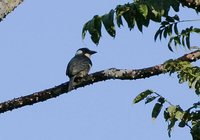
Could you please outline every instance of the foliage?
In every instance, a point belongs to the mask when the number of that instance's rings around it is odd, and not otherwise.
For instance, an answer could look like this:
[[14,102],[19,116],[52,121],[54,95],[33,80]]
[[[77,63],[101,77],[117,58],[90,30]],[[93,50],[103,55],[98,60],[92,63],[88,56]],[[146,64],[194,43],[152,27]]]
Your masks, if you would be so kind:
[[180,45],[184,47],[187,46],[188,49],[191,49],[190,40],[190,34],[193,33],[198,33],[198,34],[200,33],[200,29],[198,28],[193,28],[193,26],[189,27],[191,28],[187,28],[181,31],[181,33],[177,34],[175,35],[177,36],[170,37],[169,43],[168,44],[168,48],[172,51],[173,51],[171,45],[172,41],[174,42],[174,46]]
[[[153,108],[152,113],[152,119],[156,119],[160,113],[162,108],[165,103],[168,103],[168,105],[165,109],[163,113],[164,120],[168,122],[168,134],[170,138],[171,136],[171,132],[176,123],[178,123],[178,126],[182,128],[183,127],[189,127],[191,132],[197,139],[193,139],[196,140],[199,138],[200,118],[200,109],[199,111],[200,106],[200,102],[193,104],[193,106],[185,110],[184,110],[178,105],[174,105],[172,104],[167,100],[163,97],[157,93],[151,90],[146,90],[135,97],[133,103],[137,103],[145,99],[145,104],[149,103],[155,100],[156,99],[158,99]],[[152,92],[149,92],[150,91]],[[136,101],[138,102],[135,102]]]
[[[200,29],[198,28],[193,28],[193,26],[192,26],[188,28],[184,29],[179,33],[177,26],[177,24],[185,21],[180,21],[178,16],[176,15],[173,17],[166,17],[165,21],[162,21],[161,24],[160,28],[159,28],[154,37],[155,42],[159,35],[159,37],[160,41],[162,39],[162,35],[165,39],[168,35],[170,39],[169,38],[168,47],[170,51],[173,51],[172,47],[172,43],[173,41],[175,48],[178,44],[179,46],[188,47],[186,48],[191,49],[190,40],[191,33],[200,33]],[[173,37],[172,34],[173,34],[172,31],[173,31],[175,35]]]
[[[84,39],[88,31],[91,38],[94,43],[98,46],[102,33],[102,25],[104,26],[107,32],[113,39],[116,35],[116,26],[120,28],[126,22],[127,26],[131,31],[136,25],[140,32],[143,32],[143,28],[149,26],[150,22],[158,23],[161,25],[153,37],[155,41],[159,38],[160,40],[164,38],[168,39],[168,46],[169,50],[173,52],[174,47],[180,46],[186,48],[190,50],[194,48],[191,45],[191,34],[193,33],[200,34],[200,28],[198,28],[191,26],[184,29],[179,29],[179,24],[184,22],[199,21],[197,20],[180,20],[178,14],[179,10],[180,6],[180,1],[184,5],[191,8],[192,6],[187,3],[183,2],[179,0],[136,0],[132,3],[128,3],[123,5],[118,5],[115,9],[111,9],[110,12],[102,16],[96,15],[84,25],[82,32],[82,38]],[[168,103],[169,106],[165,108],[164,113],[164,118],[168,123],[168,135],[171,136],[171,131],[177,122],[179,127],[183,127],[187,126],[190,128],[190,132],[194,140],[200,140],[200,109],[199,111],[200,102],[194,104],[193,106],[186,110],[182,109],[179,105],[173,105],[163,97],[157,93],[152,90],[146,90],[134,98],[133,103],[135,104],[145,99],[145,104],[151,103],[157,99],[152,111],[151,115],[153,119],[156,119],[162,110],[164,104]],[[194,89],[196,94],[200,96],[200,68],[197,66],[192,66],[191,62],[187,62],[180,60],[172,61],[174,60],[170,60],[165,63],[163,67],[165,71],[171,75],[172,73],[176,73],[180,84],[187,82],[189,87],[190,88]],[[172,9],[178,13],[170,16]],[[199,6],[198,9],[193,8],[194,10],[199,11]]]
[[109,13],[102,16],[96,15],[90,20],[87,22],[85,24],[82,31],[82,36],[84,40],[87,31],[88,31],[90,35],[93,42],[98,45],[101,35],[102,35],[101,30],[102,23],[110,36],[115,37],[116,34],[114,21],[116,21],[117,26],[120,27],[124,24],[122,19],[123,17],[128,26],[131,31],[136,25],[141,33],[143,30],[143,26],[148,27],[150,21],[159,22],[161,22],[162,18],[167,16],[171,6],[177,13],[179,10],[179,5],[180,5],[177,1],[169,0],[171,1],[161,0],[159,2],[155,0],[136,0],[136,1],[132,3],[128,3],[124,5],[119,5],[114,9],[116,10],[111,9]]
[[164,69],[171,74],[175,72],[177,73],[177,78],[178,76],[179,82],[180,84],[185,82],[189,82],[188,83],[189,88],[191,88],[195,89],[195,93],[198,95],[200,95],[200,68],[197,66],[192,66],[191,63],[184,61],[174,61],[170,60],[166,62],[165,61]]
[[[113,11],[113,9],[107,14],[101,16],[97,15],[95,15],[92,19],[85,23],[85,24],[82,31],[82,38],[84,39],[88,31],[90,35],[93,42],[97,45],[99,44],[99,41],[102,35],[101,30],[102,24],[103,24],[107,32],[111,37],[115,37],[116,35],[115,22],[118,27],[122,27],[124,21],[126,22],[130,30],[134,29],[134,28],[136,24],[140,32],[143,32],[143,27],[148,27],[150,22],[151,21],[155,22],[159,22],[161,24],[158,30],[155,34],[154,38],[155,42],[158,37],[160,38],[160,39],[169,37],[168,47],[170,51],[173,51],[172,47],[182,46],[191,49],[190,40],[191,33],[200,33],[200,29],[199,28],[195,28],[192,26],[182,30],[180,33],[178,30],[178,24],[182,22],[188,22],[192,20],[183,20],[181,21],[178,15],[170,16],[169,15],[170,8],[177,12],[179,11],[180,4],[176,1],[172,0],[167,1],[165,0],[158,1],[154,0],[134,0],[136,1],[132,3],[128,3],[124,5],[118,5]],[[173,43],[174,45],[171,44]]]
[[[182,128],[183,127],[188,126],[190,129],[190,133],[192,134],[193,140],[199,140],[200,136],[200,109],[199,111],[200,106],[200,102],[194,103],[192,107],[188,108],[187,110],[183,110],[179,105],[174,105],[170,103],[170,102],[160,95],[154,91],[149,89],[143,92],[142,92],[134,98],[133,103],[138,103],[143,100],[145,99],[145,104],[149,103],[158,99],[154,106],[152,111],[152,115],[151,115],[153,119],[156,119],[160,113],[163,107],[164,103],[168,103],[169,106],[165,108],[165,111],[163,112],[164,118],[168,123],[168,134],[170,138],[171,136],[171,132],[176,123],[178,123],[178,126]],[[200,68],[196,66],[191,66],[193,65],[189,62],[178,60],[174,61],[172,60],[168,60],[164,65],[164,70],[170,74],[171,76],[171,74],[176,72],[180,84],[186,82],[188,83],[189,88],[191,88],[195,89],[195,93],[200,96]]]

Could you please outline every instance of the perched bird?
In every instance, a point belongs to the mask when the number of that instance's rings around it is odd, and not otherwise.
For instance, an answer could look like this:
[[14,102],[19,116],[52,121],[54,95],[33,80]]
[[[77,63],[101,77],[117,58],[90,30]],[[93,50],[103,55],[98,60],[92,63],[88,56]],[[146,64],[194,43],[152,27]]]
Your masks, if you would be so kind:
[[73,88],[73,83],[76,77],[77,78],[81,78],[87,75],[88,75],[90,69],[92,65],[92,61],[90,59],[91,55],[95,54],[97,52],[95,51],[90,50],[87,48],[82,48],[78,49],[75,55],[70,61],[68,64],[66,71],[66,75],[70,78],[68,89],[68,91],[72,90]]

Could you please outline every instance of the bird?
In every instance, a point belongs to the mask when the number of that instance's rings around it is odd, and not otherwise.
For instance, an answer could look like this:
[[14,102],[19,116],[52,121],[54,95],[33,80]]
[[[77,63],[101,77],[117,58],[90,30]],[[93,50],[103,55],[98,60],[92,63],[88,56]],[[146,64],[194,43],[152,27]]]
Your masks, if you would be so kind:
[[98,52],[90,50],[87,48],[81,48],[77,50],[74,57],[69,61],[68,66],[67,64],[66,74],[69,78],[68,91],[72,90],[73,88],[73,83],[74,83],[76,78],[82,78],[89,74],[90,69],[92,66],[91,55],[95,54],[96,53]]

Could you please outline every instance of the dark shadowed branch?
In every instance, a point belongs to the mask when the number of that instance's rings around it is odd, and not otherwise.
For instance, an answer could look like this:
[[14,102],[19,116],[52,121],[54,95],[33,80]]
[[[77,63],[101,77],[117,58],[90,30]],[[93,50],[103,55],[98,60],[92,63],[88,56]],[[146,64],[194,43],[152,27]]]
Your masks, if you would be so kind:
[[[124,69],[120,69],[112,68],[93,73],[81,79],[74,85],[74,89],[75,89],[98,82],[107,80],[112,79],[129,80],[133,80],[145,78],[149,78],[149,77],[157,75],[166,73],[168,71],[164,70],[164,63],[159,65],[158,65],[147,68],[141,69],[134,69],[130,70]],[[43,102],[44,101],[58,96],[65,93],[69,93],[68,88],[68,82],[66,82],[54,87],[25,96],[20,97],[0,103],[0,113],[2,113],[28,105],[32,105],[39,102]],[[200,51],[198,50],[193,52],[192,52],[174,60],[175,61],[184,61],[193,62],[199,59],[200,59]]]

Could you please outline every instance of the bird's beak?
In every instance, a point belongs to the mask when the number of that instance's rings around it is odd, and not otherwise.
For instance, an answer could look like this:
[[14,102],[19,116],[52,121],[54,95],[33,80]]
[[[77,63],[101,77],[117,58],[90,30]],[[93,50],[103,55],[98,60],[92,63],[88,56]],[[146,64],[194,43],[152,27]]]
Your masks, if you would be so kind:
[[96,51],[91,51],[90,49],[90,53],[91,55],[97,53]]

